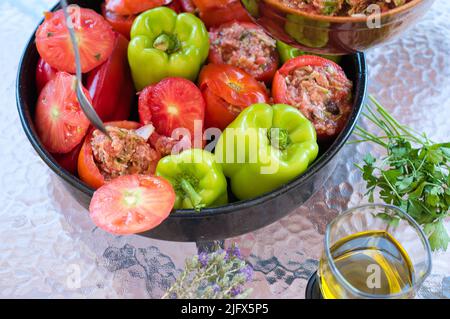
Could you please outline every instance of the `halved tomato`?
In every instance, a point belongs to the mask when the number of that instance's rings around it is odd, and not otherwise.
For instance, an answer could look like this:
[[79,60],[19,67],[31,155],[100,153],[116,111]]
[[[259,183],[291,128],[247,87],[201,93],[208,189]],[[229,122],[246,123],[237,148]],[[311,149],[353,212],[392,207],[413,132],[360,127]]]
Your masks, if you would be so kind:
[[156,227],[164,220],[168,217],[175,203],[175,193],[173,188],[168,181],[160,177],[145,175],[127,175],[115,179],[103,186],[95,192],[89,207],[90,215],[94,223],[100,228],[113,234],[124,235],[144,232]]
[[[86,134],[90,123],[80,107],[77,99],[75,90],[76,80],[75,76],[69,74],[64,72],[59,72],[54,79],[47,83],[40,94],[37,104],[35,114],[35,123],[37,133],[41,141],[47,150],[52,153],[68,153],[78,145]],[[87,90],[83,89],[87,97],[89,98],[89,94]]]
[[252,21],[249,15],[242,5],[239,0],[193,0],[194,4],[198,9],[200,13],[200,17],[207,27],[216,27],[228,22],[233,21],[251,22]]
[[87,76],[86,87],[89,91],[93,101],[93,105],[97,113],[102,120],[107,122],[112,121],[127,120],[130,115],[131,105],[135,97],[135,91],[127,56],[128,44],[128,40],[120,34],[116,34],[116,38],[114,42],[114,48],[112,54],[105,63],[93,70]]
[[131,15],[138,14],[145,11],[150,9],[168,4],[172,1],[170,0],[106,0],[106,9],[117,14],[122,15]]
[[202,68],[199,78],[199,85],[206,103],[205,124],[205,128],[214,127],[223,130],[237,117],[242,110],[251,105],[257,103],[267,103],[269,99],[265,86],[252,77],[252,76],[239,68],[224,64],[210,64]]
[[[91,130],[85,139],[78,158],[78,174],[81,180],[91,187],[95,189],[100,187],[105,184],[105,179],[98,168],[94,160],[91,144],[92,134],[94,130],[92,128]],[[109,126],[114,126],[122,128],[131,130],[135,130],[142,126],[139,123],[130,121],[120,121],[116,122],[110,122],[105,124]]]
[[[101,15],[90,9],[75,7],[70,13],[79,47],[82,71],[83,73],[88,72],[100,65],[107,60],[113,49],[115,36],[111,26]],[[65,21],[63,10],[59,10],[54,13],[46,13],[45,20],[40,26],[36,33],[36,45],[39,53],[42,58],[53,67],[60,71],[71,73],[76,72],[74,53],[69,34]]]
[[150,86],[146,88],[140,93],[138,109],[141,123],[146,124],[152,123],[155,127],[157,133],[171,138],[175,130],[183,128],[188,130],[191,136],[191,142],[195,141],[196,126],[201,130],[198,133],[202,134],[203,128],[205,109],[205,103],[200,90],[196,85],[188,80],[181,78],[167,78],[154,85]]
[[132,25],[137,15],[120,15],[108,10],[106,10],[106,8],[105,4],[102,4],[102,14],[104,17],[109,23],[112,26],[115,31],[121,34],[126,38],[129,40],[130,38],[130,34]]
[[46,84],[51,80],[55,78],[58,71],[52,67],[46,62],[41,58],[40,58],[37,65],[36,72],[36,82],[37,92],[40,93]]

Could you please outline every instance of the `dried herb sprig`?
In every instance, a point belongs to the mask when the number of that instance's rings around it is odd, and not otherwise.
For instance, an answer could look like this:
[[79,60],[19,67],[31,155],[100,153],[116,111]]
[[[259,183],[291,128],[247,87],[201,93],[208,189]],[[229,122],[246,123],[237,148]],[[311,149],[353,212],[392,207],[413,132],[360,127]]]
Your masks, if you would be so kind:
[[207,254],[203,252],[186,261],[185,268],[176,281],[162,297],[164,299],[216,299],[247,298],[251,292],[251,289],[245,289],[244,285],[252,280],[253,274],[253,268],[242,259],[240,251],[237,246],[233,245],[229,249],[225,250],[220,249],[212,253]]
[[450,238],[443,223],[444,219],[449,216],[450,206],[450,143],[434,143],[424,134],[419,134],[410,128],[399,123],[374,97],[370,96],[370,100],[373,106],[367,105],[363,116],[378,127],[383,132],[380,136],[370,132],[360,126],[356,128],[355,133],[360,139],[352,143],[371,142],[377,144],[386,149],[386,156],[378,160],[370,153],[365,156],[363,166],[355,165],[361,170],[368,189],[367,194],[370,202],[374,202],[374,194],[378,189],[380,198],[386,203],[399,206],[412,216],[423,228],[429,239],[430,245],[433,250],[447,249]]

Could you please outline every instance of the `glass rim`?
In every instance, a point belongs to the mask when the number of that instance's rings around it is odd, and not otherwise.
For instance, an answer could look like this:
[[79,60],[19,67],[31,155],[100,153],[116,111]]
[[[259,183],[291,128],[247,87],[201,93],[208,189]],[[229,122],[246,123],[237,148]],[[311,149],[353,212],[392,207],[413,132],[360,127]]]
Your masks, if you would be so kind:
[[[338,281],[342,285],[352,293],[357,296],[374,299],[397,298],[408,294],[416,290],[416,286],[420,287],[431,272],[432,266],[431,248],[428,240],[424,232],[418,223],[408,214],[399,207],[392,205],[380,203],[370,203],[347,209],[341,214],[340,214],[328,224],[326,228],[324,248],[328,263],[333,273]],[[356,210],[369,208],[372,207],[379,207],[391,209],[396,211],[409,221],[411,225],[415,228],[425,247],[427,258],[426,267],[427,269],[424,275],[410,287],[406,290],[398,293],[386,295],[366,293],[354,287],[342,274],[337,268],[330,251],[330,234],[332,225],[342,216],[348,215]]]

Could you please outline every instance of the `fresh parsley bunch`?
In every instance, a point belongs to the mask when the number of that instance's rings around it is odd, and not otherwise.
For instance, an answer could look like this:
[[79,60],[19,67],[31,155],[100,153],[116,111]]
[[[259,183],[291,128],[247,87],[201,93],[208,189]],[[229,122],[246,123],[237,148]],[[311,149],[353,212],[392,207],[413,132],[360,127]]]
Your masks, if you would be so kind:
[[367,112],[362,115],[382,130],[382,135],[375,135],[357,125],[355,133],[360,139],[354,142],[373,142],[386,149],[387,155],[378,160],[370,154],[365,155],[363,166],[357,165],[363,174],[363,178],[367,184],[367,194],[370,202],[374,202],[374,193],[378,189],[380,198],[388,204],[396,205],[404,210],[422,226],[429,239],[432,250],[446,250],[450,239],[443,223],[444,219],[449,216],[450,204],[450,143],[435,143],[428,139],[425,134],[418,134],[410,128],[401,124],[396,120],[371,95],[370,99],[374,107],[367,105]]

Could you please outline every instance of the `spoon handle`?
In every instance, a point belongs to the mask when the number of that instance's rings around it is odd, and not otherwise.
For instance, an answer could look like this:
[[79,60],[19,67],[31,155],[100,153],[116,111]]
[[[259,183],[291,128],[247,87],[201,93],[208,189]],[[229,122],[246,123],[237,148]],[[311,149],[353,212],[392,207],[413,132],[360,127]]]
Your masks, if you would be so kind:
[[77,83],[76,87],[77,97],[80,104],[82,110],[93,126],[102,132],[109,137],[109,134],[104,125],[102,121],[89,101],[85,95],[82,88],[82,73],[80,55],[76,37],[73,25],[72,20],[68,11],[68,5],[66,0],[60,0],[61,5],[63,10],[66,22],[74,52],[76,67],[76,73]]

